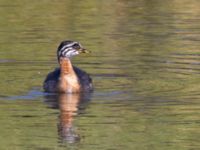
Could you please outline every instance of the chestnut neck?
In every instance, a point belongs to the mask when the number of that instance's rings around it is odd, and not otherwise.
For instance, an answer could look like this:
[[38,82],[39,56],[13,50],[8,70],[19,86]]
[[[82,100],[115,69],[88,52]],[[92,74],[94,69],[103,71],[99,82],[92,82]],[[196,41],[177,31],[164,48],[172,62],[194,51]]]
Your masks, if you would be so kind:
[[67,75],[74,72],[72,64],[69,58],[65,58],[61,57],[59,60],[60,67],[61,73],[61,75]]
[[75,72],[74,71],[72,64],[69,58],[61,58],[59,59],[60,67],[60,74],[58,86],[58,92],[63,93],[76,93],[80,92],[81,88],[79,82],[79,81]]

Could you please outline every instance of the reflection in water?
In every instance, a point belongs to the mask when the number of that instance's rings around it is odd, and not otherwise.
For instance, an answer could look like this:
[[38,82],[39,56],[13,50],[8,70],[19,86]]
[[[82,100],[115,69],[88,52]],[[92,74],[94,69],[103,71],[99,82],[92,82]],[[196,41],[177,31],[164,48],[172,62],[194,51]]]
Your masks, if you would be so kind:
[[73,143],[79,140],[80,139],[78,134],[76,132],[73,126],[73,117],[78,114],[77,113],[78,108],[77,108],[79,100],[80,100],[80,95],[78,94],[63,94],[59,95],[59,104],[60,114],[58,128],[58,132],[62,140],[66,141],[70,143]]
[[58,125],[58,133],[60,138],[62,142],[73,143],[79,142],[80,141],[80,137],[76,130],[75,126],[73,124],[74,117],[77,115],[80,107],[81,106],[85,105],[90,99],[90,93],[80,94],[66,94],[62,93],[64,94],[53,95],[49,95],[44,98],[46,98],[46,102],[51,108],[55,108],[60,110]]

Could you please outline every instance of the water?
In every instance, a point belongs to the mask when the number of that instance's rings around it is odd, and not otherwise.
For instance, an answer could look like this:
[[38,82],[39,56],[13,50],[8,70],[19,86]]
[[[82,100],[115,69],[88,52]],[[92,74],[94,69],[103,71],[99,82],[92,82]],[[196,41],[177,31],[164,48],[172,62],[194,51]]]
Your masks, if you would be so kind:
[[[200,148],[200,110],[200,83],[200,27],[199,10],[200,2],[196,0],[167,1],[147,0],[135,1],[131,0],[89,1],[84,0],[77,2],[70,0],[53,1],[49,0],[32,1],[16,0],[11,2],[0,0],[0,72],[0,149],[5,150],[32,150],[60,150],[64,149],[99,150],[123,149],[132,150],[137,149],[144,150],[148,149],[161,150],[169,149],[184,150],[196,150]],[[70,39],[79,41],[87,48],[91,50],[91,54],[74,57],[73,63],[91,74],[94,82],[95,90],[91,95],[49,95],[43,92],[42,83],[46,75],[57,66],[55,52],[59,42],[65,39]]]

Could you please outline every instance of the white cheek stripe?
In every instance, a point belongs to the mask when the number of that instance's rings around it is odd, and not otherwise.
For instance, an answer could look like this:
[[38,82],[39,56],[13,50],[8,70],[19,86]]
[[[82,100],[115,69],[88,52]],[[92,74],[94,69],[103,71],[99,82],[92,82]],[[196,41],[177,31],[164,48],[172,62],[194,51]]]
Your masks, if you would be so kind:
[[59,56],[71,57],[79,54],[79,52],[73,49],[69,48],[65,50],[59,52]]
[[68,48],[73,46],[73,45],[77,43],[78,44],[80,43],[74,42],[73,43],[63,46],[60,51],[62,51]]

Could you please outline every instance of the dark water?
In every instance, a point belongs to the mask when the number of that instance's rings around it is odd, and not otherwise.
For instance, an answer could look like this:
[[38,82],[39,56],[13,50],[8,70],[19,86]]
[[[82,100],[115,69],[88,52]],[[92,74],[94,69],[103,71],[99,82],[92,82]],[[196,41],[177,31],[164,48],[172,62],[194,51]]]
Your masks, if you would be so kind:
[[[76,1],[68,0],[54,1],[50,0],[30,1],[24,0],[6,1],[0,0],[0,120],[0,150],[60,150],[64,149],[99,150],[110,150],[123,149],[132,150],[136,149],[145,150],[195,150],[200,149],[200,48],[200,1],[194,0],[171,0],[167,1],[149,0],[89,0]],[[59,42],[65,39],[79,40],[84,46],[93,52],[89,55],[82,55],[73,59],[73,63],[91,74],[96,90],[90,95],[46,95],[42,89],[42,83],[47,73],[57,67],[55,52]]]

